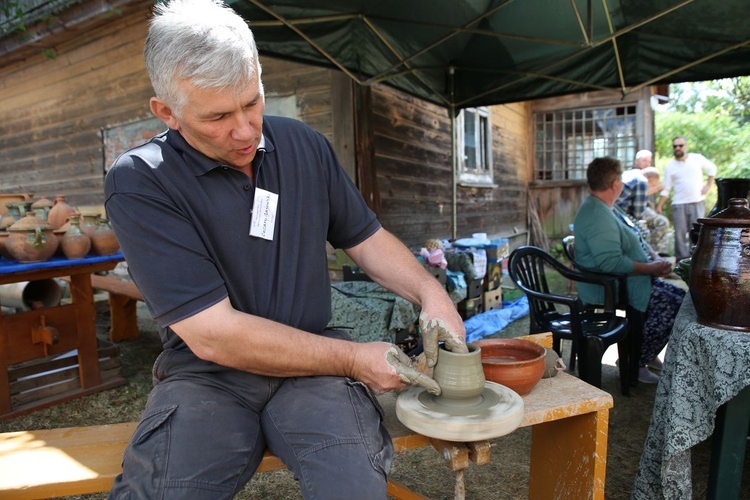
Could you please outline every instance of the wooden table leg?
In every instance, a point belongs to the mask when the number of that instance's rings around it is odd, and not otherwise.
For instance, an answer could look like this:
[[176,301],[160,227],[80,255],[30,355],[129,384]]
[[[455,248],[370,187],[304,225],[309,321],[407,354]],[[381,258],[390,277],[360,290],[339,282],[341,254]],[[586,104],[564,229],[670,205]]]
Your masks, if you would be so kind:
[[594,499],[599,500],[604,499],[609,409],[602,410],[539,424],[532,427],[532,442],[529,486],[529,498],[544,500],[552,498],[559,499]]
[[72,300],[75,307],[77,328],[79,372],[81,388],[85,389],[99,385],[102,381],[98,360],[98,346],[95,325],[95,318],[96,314],[93,302],[93,291],[89,273],[83,274],[71,274],[71,280],[70,291]]
[[115,293],[109,292],[108,297],[110,308],[110,317],[111,325],[109,337],[111,341],[116,342],[138,338],[139,334],[137,319],[137,300]]

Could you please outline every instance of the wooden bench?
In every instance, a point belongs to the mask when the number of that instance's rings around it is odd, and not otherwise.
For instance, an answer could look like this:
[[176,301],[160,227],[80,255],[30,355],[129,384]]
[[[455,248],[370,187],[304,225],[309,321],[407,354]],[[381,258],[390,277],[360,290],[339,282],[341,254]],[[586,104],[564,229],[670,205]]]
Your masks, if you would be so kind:
[[[532,426],[529,499],[565,498],[604,499],[609,409],[614,405],[611,395],[563,372],[553,378],[542,380],[524,399],[524,418],[520,426]],[[0,433],[0,498],[17,499],[50,497],[108,491],[121,466],[121,456],[135,428],[135,422],[107,425],[45,430]],[[471,461],[480,466],[490,461],[490,447],[487,441],[472,443],[452,443],[431,439],[410,431],[399,422],[395,414],[395,397],[390,393],[379,398],[386,415],[385,423],[392,437],[396,453],[401,453],[411,449],[432,446],[448,459],[449,467],[456,472],[457,484]],[[412,499],[423,497],[394,482],[388,482],[388,494],[395,498]],[[278,458],[267,452],[258,472],[281,469],[285,467]]]
[[139,334],[137,320],[137,302],[144,300],[141,293],[133,282],[96,274],[91,274],[92,288],[108,292],[110,315],[110,327],[109,336],[111,341],[116,342],[137,338]]

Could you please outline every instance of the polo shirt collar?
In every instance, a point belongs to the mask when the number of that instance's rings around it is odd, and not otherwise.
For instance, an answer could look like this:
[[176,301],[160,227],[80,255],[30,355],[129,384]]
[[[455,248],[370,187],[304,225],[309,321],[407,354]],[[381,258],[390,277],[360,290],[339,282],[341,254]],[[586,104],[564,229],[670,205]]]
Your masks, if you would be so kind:
[[[224,167],[224,164],[214,159],[208,157],[191,146],[177,130],[169,129],[165,141],[177,151],[185,155],[186,163],[188,167],[195,176],[200,176],[216,168]],[[267,153],[275,150],[274,146],[263,132],[257,149]]]

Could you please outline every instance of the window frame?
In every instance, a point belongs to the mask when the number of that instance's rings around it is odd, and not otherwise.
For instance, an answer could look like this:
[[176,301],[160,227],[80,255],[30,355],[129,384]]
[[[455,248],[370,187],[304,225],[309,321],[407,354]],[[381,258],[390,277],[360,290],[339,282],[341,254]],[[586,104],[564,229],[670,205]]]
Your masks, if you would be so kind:
[[[478,107],[476,108],[465,108],[460,111],[455,121],[455,141],[454,152],[456,159],[456,185],[467,187],[490,188],[498,187],[494,184],[492,146],[493,142],[491,116],[490,107]],[[473,124],[474,136],[479,146],[475,148],[473,167],[467,162],[468,158],[466,154],[467,135],[467,113],[473,113]]]
[[[546,110],[538,110],[533,113],[534,153],[533,183],[546,184],[565,182],[586,183],[586,166],[594,157],[607,155],[614,156],[626,163],[633,158],[640,145],[644,145],[643,112],[641,104],[636,102],[625,102],[593,106],[586,106]],[[598,121],[609,125],[602,128]]]

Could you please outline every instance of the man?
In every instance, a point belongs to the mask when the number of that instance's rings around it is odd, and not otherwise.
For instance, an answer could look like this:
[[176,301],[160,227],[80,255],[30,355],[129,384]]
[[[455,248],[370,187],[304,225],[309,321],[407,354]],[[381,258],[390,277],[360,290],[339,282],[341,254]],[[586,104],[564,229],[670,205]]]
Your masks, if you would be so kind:
[[661,192],[656,211],[661,214],[669,193],[674,189],[672,200],[673,217],[673,225],[675,229],[675,257],[677,262],[690,256],[690,250],[688,232],[692,224],[705,215],[705,198],[713,183],[717,170],[717,166],[699,153],[688,153],[688,146],[685,136],[676,136],[672,142],[674,159],[670,160],[665,167],[664,174],[664,188]]
[[[649,233],[649,243],[654,250],[661,256],[673,254],[673,234],[668,219],[663,215],[657,213],[649,202],[642,212],[642,219],[646,222]],[[649,193],[655,193],[663,190],[663,185],[660,181],[660,173],[656,168],[650,166],[642,170],[643,174],[648,181]]]
[[439,339],[451,350],[466,352],[464,326],[449,296],[403,244],[382,228],[344,172],[324,137],[296,120],[263,116],[264,96],[257,47],[245,21],[216,0],[176,0],[156,6],[143,53],[156,96],[150,99],[150,110],[170,129],[118,158],[105,180],[105,205],[133,277],[159,327],[165,350],[154,363],[154,388],[123,460],[123,473],[116,479],[110,498],[231,498],[251,479],[267,447],[293,471],[306,498],[384,498],[393,448],[373,394],[419,384],[436,394],[441,390],[433,380],[415,369],[410,359],[391,343],[353,343],[346,332],[326,328],[332,312],[325,246],[326,240],[345,251],[375,281],[421,307],[420,324],[428,366],[434,365]]
[[653,156],[651,152],[647,150],[640,150],[636,154],[633,168],[622,173],[623,190],[616,202],[619,207],[636,221],[642,218],[643,211],[647,204],[648,198],[648,183],[646,178],[641,171],[651,165]]

